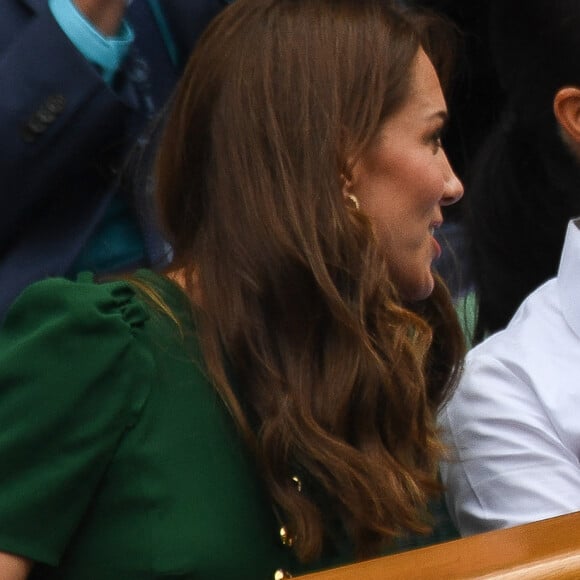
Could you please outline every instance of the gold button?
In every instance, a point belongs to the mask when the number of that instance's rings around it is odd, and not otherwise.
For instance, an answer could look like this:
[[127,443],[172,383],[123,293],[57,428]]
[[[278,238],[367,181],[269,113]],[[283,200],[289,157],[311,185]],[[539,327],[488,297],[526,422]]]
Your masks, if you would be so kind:
[[294,537],[288,534],[288,532],[285,526],[282,526],[279,531],[280,538],[283,545],[288,547],[292,547],[294,543]]
[[302,483],[298,476],[295,475],[291,478],[295,485],[298,492],[301,493],[302,489]]
[[282,569],[279,569],[275,571],[274,576],[274,580],[286,580],[292,578],[291,574]]

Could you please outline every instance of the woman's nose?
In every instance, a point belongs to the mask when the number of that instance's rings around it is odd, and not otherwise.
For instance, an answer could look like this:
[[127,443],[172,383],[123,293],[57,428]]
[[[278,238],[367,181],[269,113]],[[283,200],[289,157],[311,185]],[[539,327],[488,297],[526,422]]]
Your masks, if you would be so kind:
[[446,156],[445,160],[447,165],[449,173],[448,178],[446,181],[444,193],[440,202],[442,206],[447,206],[452,205],[460,200],[464,193],[464,188],[462,183],[453,170]]

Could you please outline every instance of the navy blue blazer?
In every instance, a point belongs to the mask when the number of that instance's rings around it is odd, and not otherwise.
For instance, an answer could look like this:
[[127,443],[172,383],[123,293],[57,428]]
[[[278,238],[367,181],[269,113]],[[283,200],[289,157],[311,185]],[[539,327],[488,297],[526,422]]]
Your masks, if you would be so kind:
[[[82,56],[55,22],[45,0],[3,0],[0,22],[0,320],[16,296],[30,283],[45,277],[66,274],[105,212],[118,186],[118,172],[135,140],[135,132],[144,127],[147,119],[140,109],[134,92],[120,88],[113,90],[104,83],[95,67]],[[200,33],[211,19],[227,4],[229,0],[161,0],[175,42],[185,60]]]

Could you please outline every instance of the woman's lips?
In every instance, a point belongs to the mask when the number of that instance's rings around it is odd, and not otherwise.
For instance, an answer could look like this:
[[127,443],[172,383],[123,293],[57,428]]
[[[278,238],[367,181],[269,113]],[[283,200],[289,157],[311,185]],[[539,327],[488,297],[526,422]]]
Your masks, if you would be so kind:
[[442,250],[440,245],[436,239],[432,235],[432,240],[434,248],[435,255],[434,258],[435,260],[439,258],[441,256]]
[[435,232],[442,224],[442,222],[435,222],[430,225],[429,231],[432,239],[434,250],[434,255],[435,253],[434,259],[438,259],[441,255],[442,251],[441,247],[439,243],[435,237]]

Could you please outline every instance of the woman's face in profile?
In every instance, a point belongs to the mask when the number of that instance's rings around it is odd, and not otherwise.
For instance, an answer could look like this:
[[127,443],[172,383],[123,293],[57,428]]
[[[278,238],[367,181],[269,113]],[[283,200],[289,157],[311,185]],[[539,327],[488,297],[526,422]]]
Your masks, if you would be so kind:
[[387,254],[393,280],[405,300],[420,300],[429,296],[433,290],[432,262],[440,255],[441,249],[432,234],[443,222],[441,206],[457,203],[463,193],[462,184],[452,170],[441,144],[441,134],[447,118],[446,104],[436,72],[425,52],[421,48],[416,57],[408,96],[402,105],[384,124],[377,138],[353,168],[352,179],[346,187],[346,193],[354,194],[360,202],[360,208],[371,220],[378,240]]

